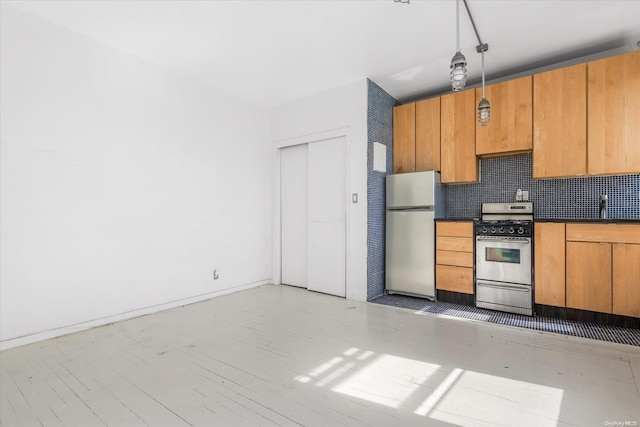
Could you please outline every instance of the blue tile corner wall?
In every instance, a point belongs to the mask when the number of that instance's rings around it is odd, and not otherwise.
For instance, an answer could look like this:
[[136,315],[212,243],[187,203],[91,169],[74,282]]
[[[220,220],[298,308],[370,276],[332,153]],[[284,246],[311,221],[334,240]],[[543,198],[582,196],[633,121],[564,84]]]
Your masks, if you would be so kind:
[[[385,176],[393,172],[393,153],[392,149],[393,131],[393,107],[399,103],[374,82],[368,79],[367,92],[367,131],[368,135],[367,154],[367,292],[367,299],[370,300],[384,294],[385,271]],[[373,171],[373,145],[374,141],[386,145],[386,173]]]

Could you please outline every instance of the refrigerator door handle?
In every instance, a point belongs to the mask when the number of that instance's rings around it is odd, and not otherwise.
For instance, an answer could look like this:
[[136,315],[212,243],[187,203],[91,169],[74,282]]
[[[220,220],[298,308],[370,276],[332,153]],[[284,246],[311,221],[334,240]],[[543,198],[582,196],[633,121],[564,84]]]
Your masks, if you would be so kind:
[[387,208],[388,211],[434,211],[435,207],[435,206],[431,205],[428,205],[424,206],[417,206],[399,207],[395,207]]

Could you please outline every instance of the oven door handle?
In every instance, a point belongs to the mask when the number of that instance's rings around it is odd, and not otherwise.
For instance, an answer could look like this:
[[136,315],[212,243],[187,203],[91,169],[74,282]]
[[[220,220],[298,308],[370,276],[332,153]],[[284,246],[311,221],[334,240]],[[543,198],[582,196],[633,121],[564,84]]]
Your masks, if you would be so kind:
[[506,284],[502,285],[497,285],[485,283],[477,283],[477,285],[475,286],[486,287],[501,289],[507,289],[522,292],[530,292],[531,290],[531,286],[527,285],[510,285]]
[[476,237],[477,242],[478,241],[498,241],[503,242],[524,243],[530,243],[530,239],[514,239],[512,238],[504,239],[497,237]]

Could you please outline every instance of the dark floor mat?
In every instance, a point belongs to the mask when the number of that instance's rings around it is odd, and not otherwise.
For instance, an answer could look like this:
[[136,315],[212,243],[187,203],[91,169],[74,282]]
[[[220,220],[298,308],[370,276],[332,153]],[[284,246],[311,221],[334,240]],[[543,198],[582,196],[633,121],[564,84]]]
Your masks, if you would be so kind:
[[405,308],[414,310],[488,322],[568,335],[636,346],[640,346],[640,329],[625,328],[614,326],[594,324],[543,317],[533,317],[490,310],[462,305],[443,302],[435,302],[420,298],[395,294],[379,296],[369,302]]

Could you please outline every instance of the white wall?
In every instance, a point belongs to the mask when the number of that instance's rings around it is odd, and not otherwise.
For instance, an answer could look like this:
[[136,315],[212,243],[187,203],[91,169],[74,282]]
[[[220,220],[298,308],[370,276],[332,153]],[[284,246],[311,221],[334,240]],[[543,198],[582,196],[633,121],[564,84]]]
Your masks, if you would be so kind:
[[[367,295],[367,80],[363,79],[350,84],[272,110],[271,131],[274,142],[274,235],[279,237],[279,165],[278,148],[340,135],[347,135],[347,194],[350,201],[352,193],[358,193],[358,203],[347,204],[347,298],[364,301]],[[280,241],[277,237],[274,241],[274,280],[279,284],[280,276]]]
[[[3,4],[0,41],[1,111],[0,242],[0,341],[3,348],[150,311],[210,297],[214,295],[269,282],[272,276],[272,184],[270,121],[269,111],[219,95],[212,89],[177,74],[10,7]],[[212,281],[213,267],[220,269],[220,280]]]

